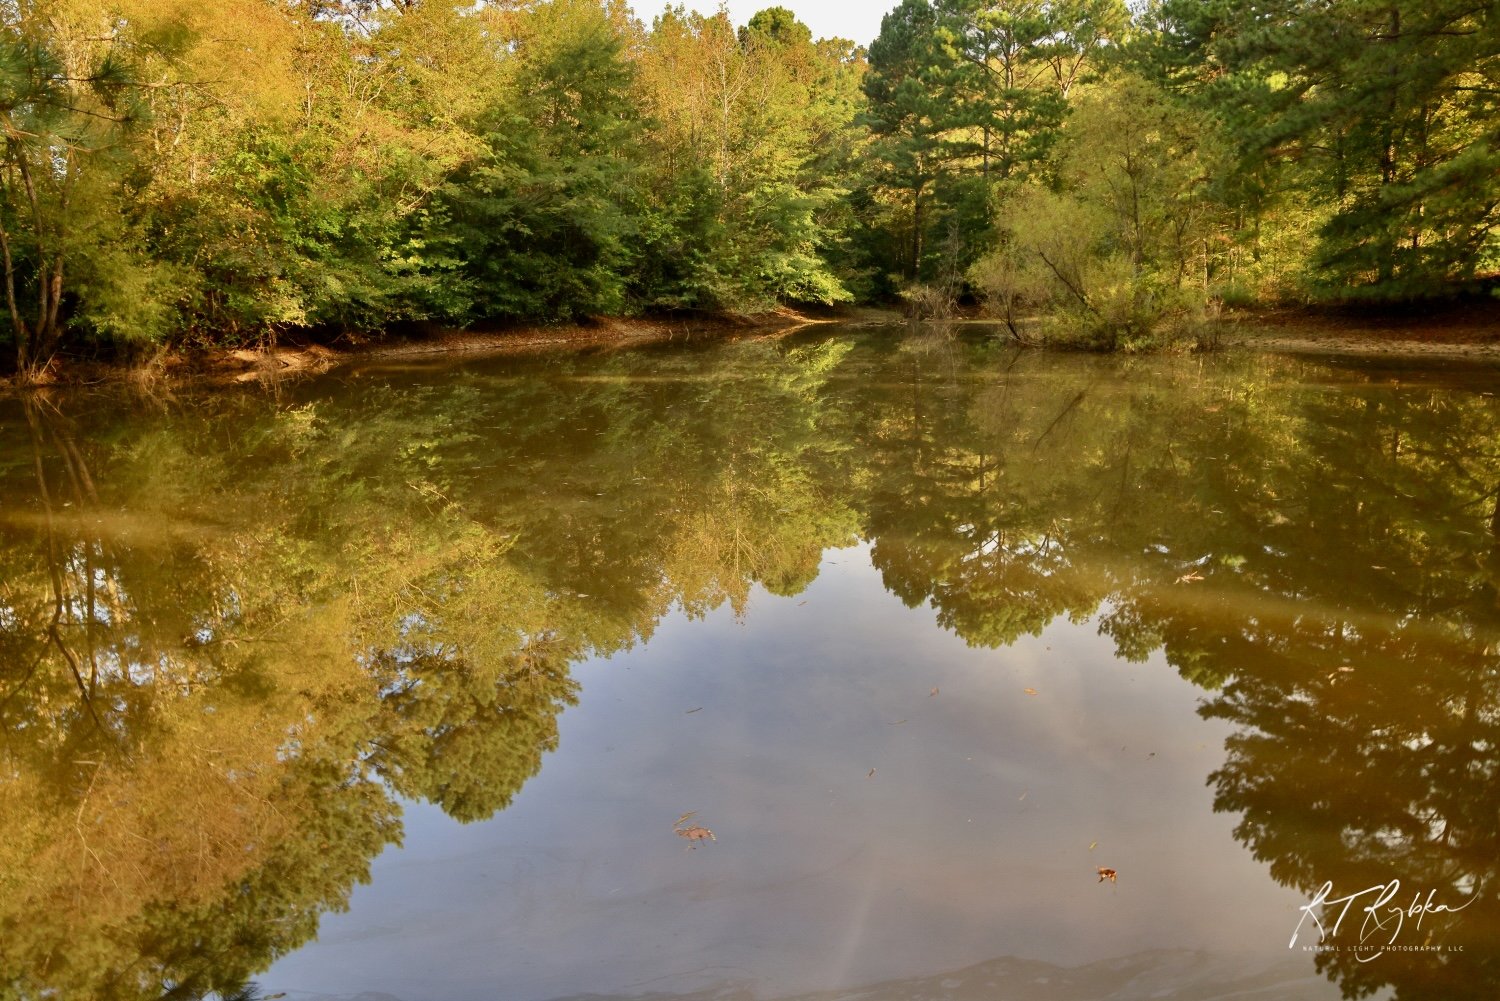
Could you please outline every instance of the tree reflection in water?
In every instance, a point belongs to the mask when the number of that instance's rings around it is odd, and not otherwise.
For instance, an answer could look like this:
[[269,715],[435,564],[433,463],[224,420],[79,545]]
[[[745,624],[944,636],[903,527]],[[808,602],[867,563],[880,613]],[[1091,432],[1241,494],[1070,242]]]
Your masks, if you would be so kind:
[[576,697],[571,666],[648,640],[664,615],[744,607],[752,586],[795,595],[814,578],[823,550],[866,538],[887,589],[977,646],[1005,646],[1061,617],[1096,621],[1127,660],[1160,650],[1184,678],[1212,692],[1203,712],[1235,723],[1224,765],[1210,777],[1218,809],[1242,816],[1236,834],[1277,880],[1310,896],[1326,880],[1345,892],[1391,881],[1470,908],[1403,933],[1401,942],[1463,945],[1463,952],[1319,955],[1320,967],[1352,996],[1392,985],[1400,997],[1492,997],[1500,922],[1494,879],[1500,808],[1495,799],[1499,412],[1484,394],[1265,358],[1129,361],[1025,355],[969,338],[817,337],[696,349],[553,359],[429,378],[396,376],[141,403],[110,394],[8,402],[0,421],[0,728],[7,781],[0,788],[0,979],[5,997],[184,998],[231,990],[314,935],[320,913],[342,907],[377,853],[400,838],[400,800],[427,800],[464,822],[504,809],[557,743],[557,714]]

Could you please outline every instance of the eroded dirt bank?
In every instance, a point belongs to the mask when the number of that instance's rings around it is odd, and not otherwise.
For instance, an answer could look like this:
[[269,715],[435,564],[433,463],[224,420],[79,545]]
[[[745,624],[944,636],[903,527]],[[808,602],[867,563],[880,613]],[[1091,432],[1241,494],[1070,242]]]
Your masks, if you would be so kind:
[[[453,355],[506,355],[561,350],[609,350],[693,339],[777,336],[810,326],[830,323],[863,324],[887,322],[895,315],[865,308],[810,313],[786,309],[761,314],[656,318],[599,318],[572,324],[514,326],[489,330],[467,331],[434,328],[386,338],[336,339],[328,343],[292,338],[264,348],[165,351],[153,359],[131,363],[66,359],[56,360],[40,378],[24,385],[84,385],[108,382],[233,383],[320,373],[348,363]],[[0,388],[16,388],[24,384],[13,378],[0,378]]]
[[1383,309],[1291,309],[1236,312],[1227,316],[1220,340],[1225,346],[1286,353],[1366,357],[1472,359],[1488,363],[1500,361],[1500,299],[1452,304],[1417,305]]
[[[757,315],[659,318],[600,318],[573,324],[520,326],[480,331],[432,329],[393,338],[341,339],[326,343],[290,339],[269,348],[171,351],[137,364],[59,359],[34,385],[81,385],[121,381],[235,383],[316,374],[349,363],[439,356],[524,354],[560,350],[610,350],[694,339],[779,336],[814,325],[898,326],[907,323],[896,311],[856,307],[816,312],[785,309]],[[1317,308],[1236,311],[1225,315],[1220,330],[1220,345],[1232,349],[1326,356],[1467,359],[1486,364],[1500,363],[1500,300],[1381,310]],[[951,321],[962,326],[995,322],[971,315]],[[14,378],[0,380],[0,389],[19,387]]]

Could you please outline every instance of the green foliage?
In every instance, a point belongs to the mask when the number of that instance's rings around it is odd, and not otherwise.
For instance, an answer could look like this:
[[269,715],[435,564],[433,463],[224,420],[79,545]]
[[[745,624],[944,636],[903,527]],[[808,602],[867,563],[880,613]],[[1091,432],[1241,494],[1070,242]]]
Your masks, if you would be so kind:
[[1212,262],[1208,248],[1216,220],[1215,207],[1203,191],[1211,159],[1210,133],[1196,116],[1140,77],[1117,75],[1084,90],[1069,121],[1057,164],[1059,191],[1026,184],[1003,187],[997,210],[1003,234],[1000,247],[970,270],[970,277],[1020,336],[1019,317],[1029,310],[1044,310],[1043,333],[1047,338],[1106,350],[1152,346],[1164,337],[1192,326],[1205,308]]
[[[0,13],[0,264],[4,264],[6,365],[37,377],[58,350],[147,351],[160,344],[260,344],[291,330],[374,335],[400,322],[552,321],[654,310],[758,311],[789,303],[990,298],[1014,326],[1018,305],[1047,309],[1098,346],[1139,341],[1164,317],[1193,311],[1193,299],[1250,303],[1319,297],[1409,299],[1481,286],[1500,264],[1495,30],[1487,10],[1452,0],[1202,3],[1191,0],[901,0],[866,51],[844,39],[816,39],[787,7],[769,6],[743,24],[674,7],[644,26],[617,0],[544,0],[508,3],[226,0],[211,10],[185,0],[26,0]],[[1011,202],[1093,232],[1082,294],[1049,294],[1027,270]],[[1134,149],[1153,165],[1137,180],[1104,160]],[[1141,219],[1121,217],[1120,183],[1145,194]]]
[[962,273],[986,248],[992,239],[992,188],[1024,180],[1045,181],[1075,86],[1092,75],[1100,55],[1125,28],[1128,19],[1123,5],[1109,0],[1053,4],[981,0],[907,0],[883,21],[881,36],[871,45],[867,119],[874,141],[870,149],[872,183],[884,202],[885,226],[903,233],[900,249],[885,258],[891,283],[942,281],[945,273]]
[[[192,83],[159,99],[153,146],[173,153],[148,164],[140,212],[155,252],[173,263],[186,278],[176,333],[208,341],[255,341],[292,326],[372,330],[396,320],[461,313],[470,300],[456,261],[424,236],[441,213],[432,196],[452,171],[475,155],[479,142],[458,124],[478,106],[469,81],[491,64],[479,24],[459,16],[453,4],[429,4],[402,16],[392,14],[356,37],[345,36],[329,24],[286,17],[267,29],[265,8],[240,8],[248,22],[228,21],[240,40],[266,53],[246,94],[224,94],[211,104],[192,100]],[[211,35],[197,27],[196,59],[219,54]],[[185,77],[193,66],[167,67]]]
[[473,314],[483,318],[565,318],[590,314],[619,314],[627,308],[625,284],[633,262],[631,244],[638,233],[636,218],[639,124],[630,96],[632,73],[624,58],[624,46],[602,8],[589,0],[555,0],[509,20],[506,33],[493,41],[509,53],[502,65],[505,89],[478,117],[485,152],[454,175],[440,194],[446,223],[437,239],[458,260],[473,295]]
[[918,277],[929,223],[925,215],[929,188],[937,176],[943,109],[942,98],[929,87],[924,77],[933,61],[932,41],[937,16],[928,0],[907,0],[883,18],[881,34],[870,47],[870,67],[863,84],[869,104],[865,121],[872,135],[869,172],[876,199],[869,208],[877,212],[875,227],[907,235],[887,251],[885,262],[894,282]]
[[1289,190],[1312,204],[1316,243],[1302,282],[1318,295],[1411,299],[1449,290],[1494,267],[1497,259],[1495,181],[1500,154],[1494,143],[1500,98],[1492,85],[1499,55],[1491,10],[1468,3],[1344,0],[1314,7],[1275,0],[1229,5],[1203,5],[1169,0],[1159,7],[1164,55],[1160,61],[1184,88],[1224,116],[1241,158],[1233,173],[1257,180],[1265,197]]
[[161,309],[157,300],[133,307],[132,300],[162,284],[164,270],[143,253],[138,231],[125,216],[127,147],[137,133],[145,108],[138,80],[149,44],[126,25],[112,24],[98,12],[77,12],[60,3],[20,3],[0,14],[0,123],[6,132],[0,151],[0,248],[8,333],[15,369],[27,376],[48,366],[72,317],[66,310],[66,276],[78,271],[88,302],[75,319],[95,333],[127,339],[149,335],[160,329]]
[[760,12],[737,34],[725,14],[707,17],[678,8],[657,19],[640,59],[641,91],[649,120],[646,226],[636,295],[647,306],[751,311],[788,301],[827,304],[852,298],[830,254],[839,236],[845,166],[852,153],[859,62],[846,43],[813,43],[809,31],[781,7]]

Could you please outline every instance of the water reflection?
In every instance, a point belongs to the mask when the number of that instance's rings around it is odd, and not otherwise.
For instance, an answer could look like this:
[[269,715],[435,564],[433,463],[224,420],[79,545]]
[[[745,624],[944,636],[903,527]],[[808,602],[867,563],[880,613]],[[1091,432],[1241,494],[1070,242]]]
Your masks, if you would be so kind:
[[148,403],[109,394],[8,401],[0,418],[0,716],[6,779],[0,790],[0,991],[12,997],[152,998],[228,993],[315,934],[320,914],[342,908],[380,850],[402,837],[401,801],[428,802],[459,821],[483,821],[508,805],[558,744],[558,713],[577,700],[577,665],[640,647],[668,620],[746,611],[750,594],[805,595],[827,550],[863,539],[885,589],[977,648],[1005,648],[1060,622],[1094,622],[1125,662],[1158,654],[1209,696],[1201,712],[1235,727],[1211,779],[1216,808],[1238,817],[1235,835],[1278,881],[1308,896],[1329,879],[1344,893],[1392,880],[1470,907],[1400,937],[1461,952],[1318,955],[1319,968],[1351,994],[1392,986],[1400,997],[1494,996],[1500,923],[1494,876],[1500,805],[1493,801],[1497,680],[1496,527],[1500,512],[1500,414],[1491,398],[1439,373],[1417,381],[1273,359],[1115,361],[1032,355],[962,337],[854,338],[847,335],[477,366],[444,373],[361,373],[265,395],[194,395]]

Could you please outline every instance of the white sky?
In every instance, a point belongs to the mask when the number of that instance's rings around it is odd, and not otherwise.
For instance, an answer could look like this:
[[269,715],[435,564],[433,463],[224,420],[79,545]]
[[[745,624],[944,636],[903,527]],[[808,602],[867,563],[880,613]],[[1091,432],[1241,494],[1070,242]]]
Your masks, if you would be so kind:
[[[899,0],[726,0],[730,15],[736,25],[743,25],[757,11],[773,6],[783,6],[793,11],[801,21],[809,26],[815,38],[842,37],[866,46],[878,35],[882,16],[896,6]],[[648,24],[668,5],[662,0],[634,0],[631,5],[639,17]],[[686,8],[711,13],[718,9],[718,0],[680,0]]]

